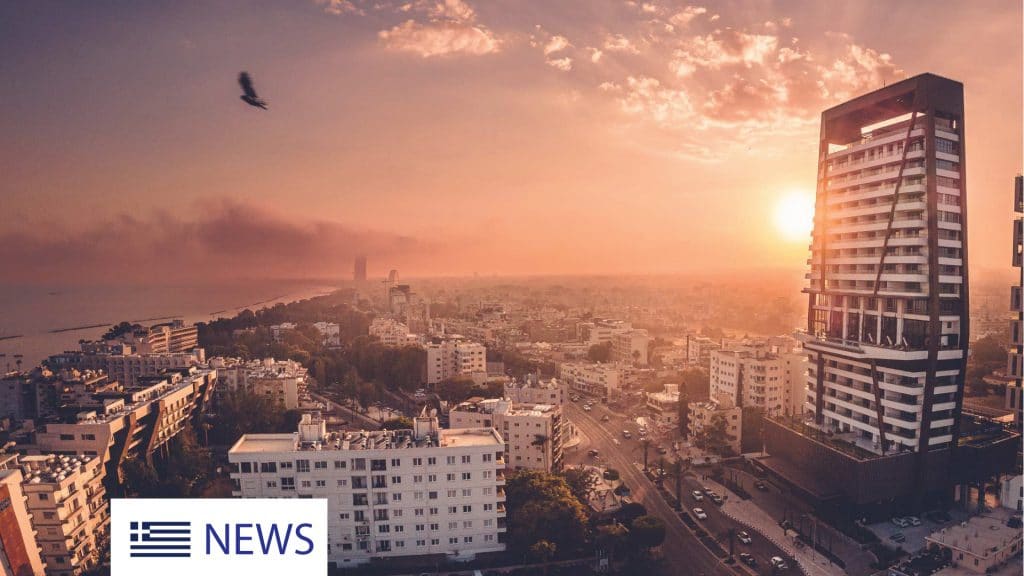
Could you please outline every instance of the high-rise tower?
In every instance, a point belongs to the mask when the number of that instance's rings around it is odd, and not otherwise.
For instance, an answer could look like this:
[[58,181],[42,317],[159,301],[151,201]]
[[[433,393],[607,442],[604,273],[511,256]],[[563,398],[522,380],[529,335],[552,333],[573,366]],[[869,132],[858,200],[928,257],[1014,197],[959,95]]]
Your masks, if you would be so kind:
[[767,457],[758,462],[808,499],[824,514],[876,519],[951,502],[960,486],[959,498],[966,503],[970,485],[981,485],[1015,466],[1017,435],[980,416],[961,414],[969,325],[963,87],[961,83],[926,73],[891,85],[831,108],[822,114],[815,220],[808,277],[807,330],[799,336],[809,357],[803,416],[767,416],[763,424]]
[[359,255],[355,257],[353,278],[355,282],[365,282],[367,278],[367,259],[365,255]]
[[960,83],[926,73],[860,97],[823,112],[822,118],[815,221],[810,260],[807,336],[804,343],[810,365],[807,400],[814,424],[824,431],[848,435],[851,442],[869,452],[924,452],[951,447],[957,434],[968,340],[968,289],[963,87]]
[[1013,317],[1010,323],[1010,346],[1008,357],[1006,375],[1015,379],[1006,389],[1006,407],[1014,410],[1018,428],[1024,424],[1024,386],[1024,330],[1024,305],[1022,305],[1022,287],[1024,280],[1021,269],[1024,256],[1024,177],[1019,175],[1015,177],[1014,190],[1014,214],[1012,238],[1012,264],[1016,269],[1016,284],[1011,286],[1011,309]]

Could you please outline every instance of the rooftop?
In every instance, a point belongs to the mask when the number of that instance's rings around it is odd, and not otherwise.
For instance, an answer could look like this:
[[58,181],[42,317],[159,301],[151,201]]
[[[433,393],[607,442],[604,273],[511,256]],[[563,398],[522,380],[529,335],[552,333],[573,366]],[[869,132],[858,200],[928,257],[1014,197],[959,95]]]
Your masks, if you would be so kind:
[[24,478],[24,482],[31,484],[50,483],[59,483],[83,470],[86,464],[91,461],[93,457],[88,455],[74,456],[60,456],[52,455],[26,456],[20,457],[19,462]]
[[966,522],[939,530],[926,537],[926,541],[984,558],[995,554],[1001,550],[1021,540],[1022,532],[1021,528],[1011,528],[1006,525],[1004,520],[987,516],[976,516],[971,518]]
[[271,453],[275,452],[393,450],[439,447],[493,446],[504,447],[504,440],[491,428],[467,428],[463,429],[439,430],[436,436],[425,436],[419,439],[415,438],[412,430],[337,432],[327,434],[322,441],[312,442],[300,442],[299,433],[275,434],[246,434],[231,448],[230,453]]

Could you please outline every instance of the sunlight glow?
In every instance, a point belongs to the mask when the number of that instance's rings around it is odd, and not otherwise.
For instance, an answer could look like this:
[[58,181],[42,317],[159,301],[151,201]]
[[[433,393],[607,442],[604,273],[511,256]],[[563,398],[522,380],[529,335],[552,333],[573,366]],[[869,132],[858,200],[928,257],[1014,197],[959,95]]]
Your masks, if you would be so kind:
[[799,242],[806,242],[809,238],[813,227],[814,209],[814,195],[804,191],[791,191],[777,200],[774,213],[774,220],[777,230],[782,238],[788,241]]

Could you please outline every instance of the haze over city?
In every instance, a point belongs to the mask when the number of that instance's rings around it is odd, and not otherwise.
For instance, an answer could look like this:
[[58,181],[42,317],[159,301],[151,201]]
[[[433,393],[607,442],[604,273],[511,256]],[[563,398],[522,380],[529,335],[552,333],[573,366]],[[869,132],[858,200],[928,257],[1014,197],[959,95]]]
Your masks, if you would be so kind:
[[[515,2],[325,0],[288,2],[124,3],[7,2],[0,5],[0,195],[0,280],[23,283],[124,281],[144,283],[171,269],[182,282],[262,277],[336,277],[350,274],[353,255],[367,254],[372,276],[397,267],[406,275],[707,273],[770,268],[802,273],[808,254],[820,112],[832,105],[924,71],[964,82],[970,164],[971,268],[1004,276],[1009,220],[1004,183],[1021,168],[1021,10],[1017,2],[856,2],[719,2],[700,4],[625,1]],[[236,76],[243,68],[251,73],[268,112],[238,104]]]

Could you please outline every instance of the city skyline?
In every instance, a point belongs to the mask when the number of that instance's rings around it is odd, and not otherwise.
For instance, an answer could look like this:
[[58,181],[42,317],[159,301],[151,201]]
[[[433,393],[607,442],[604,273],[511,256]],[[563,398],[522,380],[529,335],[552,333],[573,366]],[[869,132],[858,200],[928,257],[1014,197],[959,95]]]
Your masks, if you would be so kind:
[[[964,83],[972,164],[970,208],[975,225],[970,232],[974,271],[1004,270],[1010,208],[1002,191],[1020,169],[1020,8],[1006,3],[938,4],[922,27],[917,7],[887,4],[884,23],[872,16],[881,5],[869,2],[835,8],[795,3],[599,3],[582,10],[509,9],[498,2],[367,3],[337,1],[193,6],[174,11],[152,5],[52,9],[55,3],[1,7],[0,49],[15,56],[3,65],[4,76],[18,80],[0,85],[0,149],[9,164],[0,188],[6,202],[0,217],[0,279],[93,282],[114,276],[137,283],[173,267],[181,279],[231,279],[259,273],[275,277],[350,276],[355,255],[369,256],[372,277],[397,267],[410,276],[484,274],[664,274],[756,268],[803,269],[810,240],[807,205],[813,201],[815,142],[820,111],[886,84],[929,71]],[[250,110],[237,101],[237,73],[250,71],[270,111]]]

